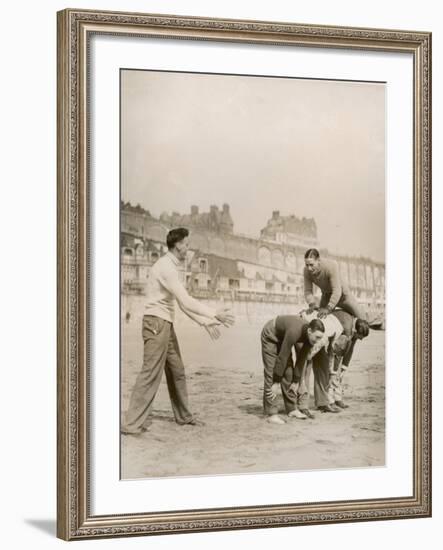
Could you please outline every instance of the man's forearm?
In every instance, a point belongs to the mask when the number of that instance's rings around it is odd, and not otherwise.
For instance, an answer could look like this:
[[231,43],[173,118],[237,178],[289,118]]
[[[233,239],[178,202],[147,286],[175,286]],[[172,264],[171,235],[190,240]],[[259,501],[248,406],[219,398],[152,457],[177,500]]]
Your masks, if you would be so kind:
[[342,294],[342,290],[341,286],[334,288],[328,304],[327,307],[332,312],[337,305],[340,299]]
[[214,325],[217,321],[215,317],[209,317],[201,315],[199,315],[188,310],[187,311],[181,308],[180,308],[186,315],[194,321],[201,326],[205,326]]
[[306,343],[299,352],[297,352],[295,367],[294,366],[293,381],[294,383],[298,383],[300,380],[302,375],[303,369],[307,361],[310,348]]
[[284,341],[281,347],[280,352],[276,359],[273,374],[273,382],[280,382],[283,377],[285,373],[287,368],[292,366],[292,362],[291,351],[292,346],[287,344],[286,345]]
[[282,359],[279,357],[277,357],[273,373],[273,383],[276,383],[281,381],[285,372],[287,367],[287,363],[283,363]]
[[331,311],[335,308],[340,299],[342,295],[342,287],[340,279],[338,272],[337,273],[335,270],[330,273],[331,294],[329,302],[327,306]]
[[333,373],[335,369],[334,370],[335,363],[334,358],[334,354],[333,352],[329,353],[328,351],[328,355],[329,371],[331,373]]
[[352,357],[354,349],[357,339],[354,337],[348,345],[343,357],[343,363],[342,361],[343,366],[348,367]]
[[174,273],[168,273],[163,278],[162,283],[175,297],[180,308],[187,314],[195,314],[210,318],[216,316],[216,310],[205,305],[189,295],[185,288]]
[[305,269],[304,274],[304,293],[305,299],[308,304],[309,305],[313,303],[314,301],[313,288],[313,284],[308,273],[307,273]]
[[176,297],[179,304],[185,313],[189,314],[189,313],[198,315],[210,318],[214,318],[216,314],[216,310],[205,305],[197,300],[186,293],[181,295],[180,297]]

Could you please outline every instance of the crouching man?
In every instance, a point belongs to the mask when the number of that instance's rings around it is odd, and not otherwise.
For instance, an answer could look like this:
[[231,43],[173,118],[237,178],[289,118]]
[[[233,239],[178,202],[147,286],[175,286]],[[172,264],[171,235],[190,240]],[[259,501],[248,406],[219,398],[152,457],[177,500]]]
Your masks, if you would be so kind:
[[[300,376],[300,383],[297,391],[299,408],[304,414],[310,418],[315,417],[309,409],[309,395],[308,388],[310,384],[311,371],[314,375],[314,395],[316,407],[322,412],[328,412],[335,413],[341,410],[337,407],[329,405],[329,396],[328,396],[330,373],[332,369],[333,360],[335,351],[339,349],[339,344],[343,345],[341,338],[344,328],[339,319],[333,314],[322,319],[325,331],[321,339],[309,348],[305,346],[301,349],[297,363],[296,373],[296,377]],[[299,314],[306,323],[313,319],[317,318],[317,311],[304,311]]]
[[346,312],[337,310],[334,313],[340,321],[344,328],[344,332],[340,337],[334,350],[334,360],[330,367],[330,376],[328,394],[330,406],[335,406],[343,409],[349,406],[343,402],[343,378],[349,366],[354,350],[356,342],[365,338],[369,335],[369,325],[365,320],[357,319],[348,317]]
[[296,375],[298,362],[294,368],[292,353],[293,348],[297,358],[297,347],[311,347],[324,337],[325,328],[321,320],[315,319],[307,323],[298,315],[283,315],[269,321],[264,326],[261,335],[262,356],[264,367],[264,377],[263,400],[264,414],[268,417],[268,421],[275,424],[284,424],[285,420],[278,415],[278,407],[276,403],[276,399],[280,386],[287,415],[299,418],[307,418],[297,408],[297,398],[293,384],[299,383]]

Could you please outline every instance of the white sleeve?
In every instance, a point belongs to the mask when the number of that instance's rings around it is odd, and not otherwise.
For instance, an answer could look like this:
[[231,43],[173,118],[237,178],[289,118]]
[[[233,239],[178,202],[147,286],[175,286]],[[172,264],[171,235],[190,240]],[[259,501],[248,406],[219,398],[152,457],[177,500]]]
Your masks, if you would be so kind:
[[201,326],[205,326],[214,325],[214,323],[220,324],[222,323],[217,323],[215,317],[210,317],[204,316],[197,314],[194,313],[189,310],[185,311],[185,310],[181,308],[180,303],[178,303],[181,310],[190,318],[194,321]]
[[183,312],[187,314],[192,318],[192,314],[203,316],[209,318],[214,319],[216,313],[215,309],[206,306],[202,303],[190,296],[180,280],[176,268],[163,268],[159,274],[159,278],[161,283],[176,299],[179,306]]

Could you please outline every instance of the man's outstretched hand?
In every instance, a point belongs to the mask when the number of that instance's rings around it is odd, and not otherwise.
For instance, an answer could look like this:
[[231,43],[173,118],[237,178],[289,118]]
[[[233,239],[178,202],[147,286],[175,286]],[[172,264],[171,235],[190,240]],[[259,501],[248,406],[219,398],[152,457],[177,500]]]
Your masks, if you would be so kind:
[[224,307],[216,310],[216,313],[215,318],[222,324],[226,327],[228,327],[232,326],[235,322],[235,318],[233,314],[231,312],[230,308]]
[[217,340],[220,336],[220,330],[217,325],[204,325],[205,330],[207,331],[212,340]]

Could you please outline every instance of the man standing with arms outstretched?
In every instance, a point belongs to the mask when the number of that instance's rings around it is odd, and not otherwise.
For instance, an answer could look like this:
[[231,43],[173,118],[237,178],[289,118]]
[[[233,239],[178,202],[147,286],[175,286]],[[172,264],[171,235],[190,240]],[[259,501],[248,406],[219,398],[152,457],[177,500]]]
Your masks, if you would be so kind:
[[218,325],[231,326],[234,322],[234,317],[227,308],[215,309],[208,307],[189,295],[179,278],[179,266],[185,261],[189,245],[189,231],[184,228],[171,229],[167,236],[168,252],[155,263],[151,269],[147,285],[147,292],[142,331],[144,343],[144,353],[142,369],[138,375],[131,395],[130,402],[121,430],[122,433],[136,435],[149,428],[151,410],[164,370],[175,420],[178,424],[197,425],[204,424],[193,416],[189,409],[185,372],[174,327],[175,302],[183,312],[206,329],[213,340],[219,337]]
[[305,298],[310,308],[313,309],[317,306],[313,291],[313,284],[320,288],[322,293],[319,306],[318,315],[320,319],[332,312],[337,306],[354,316],[360,319],[366,319],[366,315],[346,284],[342,282],[337,262],[333,260],[320,258],[319,250],[312,248],[305,253],[304,284],[304,292]]

